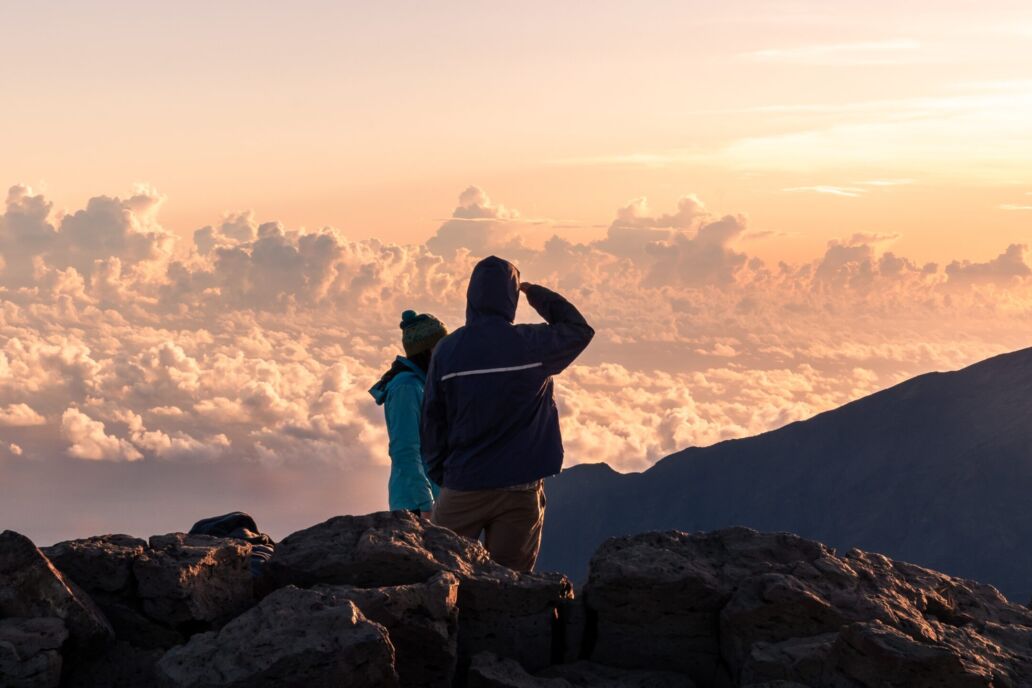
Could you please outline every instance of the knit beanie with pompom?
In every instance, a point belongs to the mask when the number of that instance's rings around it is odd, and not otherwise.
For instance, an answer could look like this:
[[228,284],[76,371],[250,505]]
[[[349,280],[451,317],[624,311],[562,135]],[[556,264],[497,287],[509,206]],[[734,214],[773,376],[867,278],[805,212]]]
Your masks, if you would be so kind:
[[402,313],[402,319],[400,326],[402,333],[402,341],[406,356],[410,357],[425,351],[431,350],[440,340],[448,334],[447,329],[441,321],[431,314],[418,314],[412,310],[407,310]]

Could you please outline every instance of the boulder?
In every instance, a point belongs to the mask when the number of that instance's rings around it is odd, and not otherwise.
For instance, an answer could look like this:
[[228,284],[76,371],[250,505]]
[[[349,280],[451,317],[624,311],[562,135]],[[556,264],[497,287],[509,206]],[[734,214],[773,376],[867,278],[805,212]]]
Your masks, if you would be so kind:
[[216,626],[236,616],[254,604],[254,597],[249,566],[250,545],[242,540],[217,538],[211,536],[174,533],[149,538],[149,548],[134,560],[133,570],[143,611],[150,618],[170,627],[191,632]]
[[101,611],[81,589],[61,574],[28,538],[8,529],[0,534],[0,619],[13,617],[32,618],[57,618],[63,621],[69,634],[69,642],[73,651],[84,652],[105,646],[113,640],[113,630]]
[[502,566],[460,578],[459,591],[459,653],[462,658],[471,657],[479,652],[488,651],[516,660],[528,670],[534,672],[562,659],[562,628],[559,623],[558,606],[573,597],[572,585],[561,574],[518,574]]
[[557,607],[574,596],[569,581],[561,574],[521,574],[493,562],[481,544],[402,511],[356,516],[339,516],[291,535],[280,542],[270,562],[270,574],[280,583],[305,587],[320,583],[361,587],[379,587],[422,583],[439,572],[450,572],[458,578],[459,634],[460,665],[477,652],[490,651],[516,659],[533,672],[550,664],[556,652]]
[[394,668],[394,650],[383,627],[366,619],[354,603],[333,594],[289,586],[272,593],[257,605],[231,621],[218,631],[196,634],[184,645],[169,650],[158,663],[159,684],[173,688],[335,688],[345,685],[354,688],[390,688],[399,684]]
[[584,661],[554,666],[534,676],[513,659],[501,657],[491,652],[483,652],[473,656],[467,676],[467,688],[694,688],[694,683],[685,676],[670,672],[624,670]]
[[41,550],[61,572],[87,592],[103,612],[114,629],[116,637],[140,648],[166,648],[185,642],[185,636],[174,629],[160,624],[144,615],[142,601],[138,594],[134,569],[136,561],[147,554],[149,546],[146,541],[126,535],[115,534],[65,541]]
[[148,549],[147,541],[124,534],[111,534],[61,542],[50,547],[40,548],[49,560],[66,576],[92,595],[98,593],[131,594],[135,586],[133,571],[134,562]]
[[437,573],[447,571],[463,577],[485,568],[499,568],[479,543],[457,535],[448,529],[435,526],[405,510],[357,516],[338,516],[290,535],[279,543],[269,563],[270,573],[280,585],[292,584],[306,588],[319,583],[365,587],[393,586],[424,582]]
[[482,652],[473,656],[467,674],[467,688],[572,688],[572,684],[562,678],[542,678],[531,675],[515,660],[498,656],[492,652]]
[[64,622],[60,618],[48,617],[31,618],[9,618],[0,620],[0,684],[7,688],[56,688],[60,682],[62,667],[61,647],[68,635]]
[[402,688],[451,688],[454,679],[457,656],[458,609],[457,604],[459,581],[452,573],[438,573],[425,583],[377,588],[359,588],[348,586],[318,586],[313,590],[340,600],[350,600],[357,606],[366,618],[385,627],[396,652],[395,665]]
[[841,556],[821,544],[790,535],[734,528],[708,533],[652,533],[610,540],[596,552],[583,596],[597,636],[587,653],[595,660],[616,666],[671,670],[685,673],[702,685],[748,685],[875,686],[898,680],[909,686],[1032,686],[1032,611],[1010,603],[993,588],[857,550]]
[[561,678],[577,688],[694,688],[695,684],[685,675],[671,672],[619,669],[587,661],[581,661],[573,663],[556,665],[540,673],[541,677]]

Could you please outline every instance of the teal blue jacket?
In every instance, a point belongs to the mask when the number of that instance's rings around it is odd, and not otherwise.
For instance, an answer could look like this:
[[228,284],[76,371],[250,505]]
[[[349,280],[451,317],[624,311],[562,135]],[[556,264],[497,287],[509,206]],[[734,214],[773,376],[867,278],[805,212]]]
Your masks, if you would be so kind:
[[398,356],[391,369],[369,390],[377,404],[384,406],[389,442],[388,450],[391,460],[391,470],[388,487],[389,509],[394,510],[431,511],[438,494],[438,487],[429,481],[424,470],[420,449],[420,426],[426,374],[418,366],[402,356]]

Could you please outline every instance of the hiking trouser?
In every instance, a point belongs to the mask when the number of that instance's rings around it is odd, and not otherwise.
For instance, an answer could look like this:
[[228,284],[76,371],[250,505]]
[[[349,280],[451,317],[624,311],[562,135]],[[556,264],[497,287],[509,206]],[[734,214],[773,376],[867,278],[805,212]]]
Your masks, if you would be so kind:
[[432,515],[432,523],[451,529],[460,535],[477,540],[484,533],[484,543],[492,558],[498,563],[518,571],[528,572],[533,570],[540,548],[546,501],[542,482],[524,489],[502,489],[463,491],[442,488]]

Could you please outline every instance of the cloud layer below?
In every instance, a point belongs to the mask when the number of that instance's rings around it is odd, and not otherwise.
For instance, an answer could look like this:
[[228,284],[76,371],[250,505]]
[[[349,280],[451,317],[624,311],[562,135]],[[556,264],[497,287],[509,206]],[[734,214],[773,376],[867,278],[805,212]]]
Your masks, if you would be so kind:
[[[0,468],[4,489],[14,490],[15,476],[59,476],[56,466],[123,465],[140,485],[164,472],[265,475],[265,499],[289,501],[292,495],[272,488],[282,476],[314,475],[363,476],[330,500],[323,495],[307,503],[312,516],[352,510],[386,470],[386,441],[381,412],[365,392],[399,349],[398,314],[406,308],[432,311],[453,329],[462,323],[466,279],[477,258],[494,252],[516,261],[526,279],[556,287],[581,308],[600,333],[589,351],[557,384],[569,462],[606,461],[623,470],[640,470],[675,449],[761,432],[820,412],[927,370],[957,367],[1029,342],[1032,275],[1023,245],[1001,246],[997,258],[982,262],[961,255],[943,267],[896,254],[880,229],[830,242],[823,254],[804,264],[772,264],[746,252],[749,224],[743,215],[715,213],[690,194],[668,211],[654,211],[640,198],[617,209],[605,239],[583,244],[557,235],[540,246],[529,240],[546,221],[526,219],[473,186],[463,192],[451,216],[422,246],[351,240],[336,230],[299,231],[237,212],[183,240],[160,226],[161,195],[143,186],[126,198],[100,196],[75,213],[58,212],[45,198],[17,185],[9,191],[0,224]],[[5,521],[26,513],[21,507],[1,507]],[[534,320],[522,304],[519,318]]]

